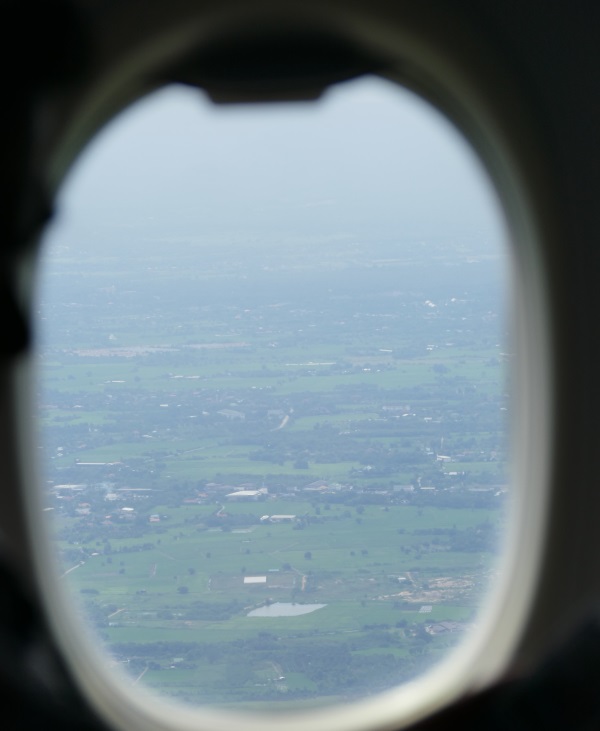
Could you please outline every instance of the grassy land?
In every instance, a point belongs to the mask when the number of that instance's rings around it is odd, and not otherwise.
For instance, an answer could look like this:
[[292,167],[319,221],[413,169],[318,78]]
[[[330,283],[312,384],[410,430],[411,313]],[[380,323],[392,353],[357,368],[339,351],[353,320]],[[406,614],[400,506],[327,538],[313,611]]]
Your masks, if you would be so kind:
[[[256,519],[266,514],[291,514],[313,519],[298,530],[299,524],[256,523],[230,531],[206,528],[204,523],[217,509],[210,505],[152,506],[162,516],[160,526],[149,525],[137,539],[110,538],[110,547],[96,540],[76,547],[84,558],[65,565],[64,586],[81,604],[109,648],[136,647],[123,667],[134,676],[144,671],[143,682],[174,696],[205,701],[210,696],[224,703],[280,694],[281,699],[315,693],[320,686],[311,673],[296,671],[287,649],[260,652],[261,636],[287,638],[292,648],[311,642],[334,643],[358,663],[386,655],[399,667],[433,659],[457,642],[461,633],[420,640],[425,624],[452,621],[466,627],[472,620],[495,567],[491,551],[452,551],[449,542],[451,535],[498,523],[498,510],[366,506],[359,511],[341,505],[325,506],[306,501],[272,500],[264,502],[232,503],[225,507],[230,515]],[[247,612],[270,602],[324,604],[323,608],[301,616],[249,617]],[[248,677],[236,692],[232,664],[239,655],[235,643],[246,643],[252,666]],[[184,660],[202,648],[216,648],[217,660]],[[262,586],[244,584],[244,576],[266,576]],[[226,693],[215,693],[215,677],[231,690]],[[66,529],[70,519],[61,518],[56,529]],[[71,543],[58,541],[63,551],[74,550]]]

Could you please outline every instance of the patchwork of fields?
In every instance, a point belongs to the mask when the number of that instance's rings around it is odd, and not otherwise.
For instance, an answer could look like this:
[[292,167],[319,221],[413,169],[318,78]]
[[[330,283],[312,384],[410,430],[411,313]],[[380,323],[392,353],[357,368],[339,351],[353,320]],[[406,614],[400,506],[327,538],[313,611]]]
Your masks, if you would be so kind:
[[[494,576],[499,509],[367,505],[350,511],[345,505],[324,503],[318,513],[311,503],[276,499],[230,506],[247,522],[247,528],[207,528],[203,506],[190,505],[176,510],[158,505],[161,522],[147,527],[138,539],[121,538],[78,544],[61,543],[75,568],[64,576],[114,658],[135,678],[144,671],[144,682],[189,701],[216,702],[280,698],[300,698],[333,690],[333,678],[340,678],[341,662],[346,679],[334,692],[352,695],[375,691],[424,669],[461,638],[474,620],[477,607]],[[278,602],[285,604],[323,604],[322,608],[300,616],[256,617],[247,615],[256,608]],[[297,660],[312,648],[328,658],[328,671]],[[296,514],[294,523],[259,522],[266,512]]]
[[[437,247],[438,258],[424,266],[418,245],[405,244],[405,257],[374,266],[368,247],[353,243],[354,264],[343,265],[346,242],[330,243],[325,259],[264,269],[249,260],[225,286],[218,265],[199,272],[193,243],[179,240],[169,253],[177,267],[161,267],[158,254],[152,276],[116,250],[91,257],[84,282],[80,261],[56,254],[47,273],[40,303],[46,318],[39,346],[40,408],[45,507],[52,522],[61,580],[102,643],[113,666],[125,671],[128,683],[142,683],[185,702],[288,706],[365,696],[423,673],[467,633],[496,574],[507,504],[506,394],[503,319],[497,261],[465,256],[446,243]],[[234,243],[220,251],[223,263],[247,255]],[[274,605],[279,616],[248,616],[253,610]],[[297,605],[321,605],[298,615]]]

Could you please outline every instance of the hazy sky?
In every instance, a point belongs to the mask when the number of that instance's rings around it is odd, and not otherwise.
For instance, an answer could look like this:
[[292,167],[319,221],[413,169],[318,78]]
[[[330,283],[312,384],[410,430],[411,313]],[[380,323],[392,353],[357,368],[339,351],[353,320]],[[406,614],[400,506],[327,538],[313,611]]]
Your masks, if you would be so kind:
[[415,96],[383,80],[365,79],[336,87],[317,103],[216,107],[198,91],[181,87],[170,87],[136,104],[107,126],[84,152],[68,177],[59,203],[60,221],[70,232],[98,226],[128,226],[163,235],[168,232],[233,231],[258,235],[263,231],[364,235],[384,232],[400,236],[443,236],[477,238],[499,242],[502,238],[494,195],[470,148],[444,118]]

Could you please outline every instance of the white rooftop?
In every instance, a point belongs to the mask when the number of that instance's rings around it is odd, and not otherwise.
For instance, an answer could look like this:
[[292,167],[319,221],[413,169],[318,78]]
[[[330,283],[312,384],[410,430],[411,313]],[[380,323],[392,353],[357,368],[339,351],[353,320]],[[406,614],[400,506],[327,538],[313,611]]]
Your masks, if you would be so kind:
[[243,584],[262,584],[267,582],[267,577],[265,576],[246,576],[245,575]]

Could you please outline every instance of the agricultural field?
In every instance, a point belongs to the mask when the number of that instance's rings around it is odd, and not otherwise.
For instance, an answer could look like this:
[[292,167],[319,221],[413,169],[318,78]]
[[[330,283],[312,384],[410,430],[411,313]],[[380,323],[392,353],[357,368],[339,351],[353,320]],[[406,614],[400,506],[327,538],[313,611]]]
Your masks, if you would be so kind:
[[[155,506],[161,521],[132,530],[138,538],[109,538],[110,531],[100,531],[86,541],[59,540],[65,570],[63,577],[113,658],[132,675],[166,693],[190,702],[231,702],[297,698],[332,693],[350,695],[374,692],[424,670],[466,633],[476,617],[476,609],[495,575],[501,511],[494,507],[420,507],[409,505],[359,505],[350,509],[343,504],[267,499],[250,503],[233,503],[220,513],[221,526],[215,527],[207,507],[193,504],[179,509]],[[291,516],[279,524],[265,514]],[[62,519],[64,532],[72,521]]]
[[283,707],[366,696],[415,677],[456,646],[477,620],[478,612],[497,574],[510,495],[506,428],[508,351],[500,261],[474,245],[433,242],[425,255],[421,242],[398,242],[383,240],[375,257],[363,240],[332,240],[301,257],[295,241],[245,248],[235,238],[211,250],[185,238],[170,241],[167,256],[140,235],[73,258],[68,240],[59,242],[48,261],[40,292],[41,325],[38,340],[39,419],[44,480],[42,498],[55,539],[57,575],[104,648],[109,661],[129,679],[189,703]]

